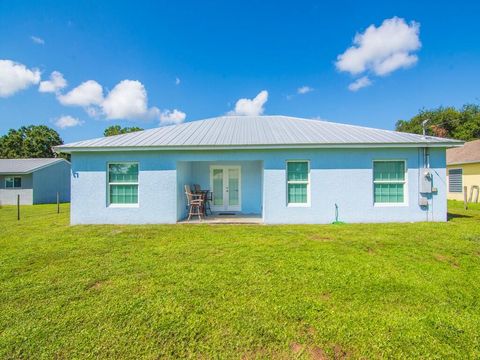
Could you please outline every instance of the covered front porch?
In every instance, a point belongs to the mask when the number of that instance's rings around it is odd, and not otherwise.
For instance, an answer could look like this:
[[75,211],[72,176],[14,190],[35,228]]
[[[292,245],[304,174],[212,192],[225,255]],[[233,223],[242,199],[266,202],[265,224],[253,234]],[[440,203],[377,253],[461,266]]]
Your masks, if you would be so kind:
[[[213,213],[205,217],[202,221],[207,221],[211,223],[261,223],[263,219],[263,161],[178,161],[176,165],[177,171],[177,222],[185,222],[188,217],[188,203],[184,185],[189,185],[192,189],[195,184],[199,185],[202,190],[207,190],[211,193],[209,205]],[[199,221],[196,215],[192,220]]]

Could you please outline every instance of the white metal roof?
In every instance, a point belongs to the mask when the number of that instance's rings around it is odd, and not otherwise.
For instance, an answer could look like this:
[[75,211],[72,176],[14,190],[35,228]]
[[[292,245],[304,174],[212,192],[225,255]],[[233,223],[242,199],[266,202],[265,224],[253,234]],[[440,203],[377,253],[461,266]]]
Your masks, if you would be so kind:
[[27,174],[61,161],[66,161],[61,158],[30,158],[28,159],[0,159],[0,174]]
[[161,127],[132,133],[77,142],[59,146],[54,149],[61,152],[102,150],[147,149],[194,149],[255,148],[310,147],[335,146],[340,147],[359,146],[453,146],[462,145],[461,141],[432,137],[424,138],[420,135],[343,124],[324,121],[283,116],[223,116],[214,118]]

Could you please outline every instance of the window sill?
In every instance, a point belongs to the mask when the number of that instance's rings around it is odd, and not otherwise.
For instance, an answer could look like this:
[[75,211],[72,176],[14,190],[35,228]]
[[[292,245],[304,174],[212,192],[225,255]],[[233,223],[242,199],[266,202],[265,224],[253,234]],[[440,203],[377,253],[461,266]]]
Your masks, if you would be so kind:
[[111,204],[106,207],[108,208],[139,208],[139,204]]
[[287,207],[290,208],[305,208],[310,207],[312,206],[308,203],[290,203],[292,204],[287,204]]
[[407,207],[410,205],[407,203],[374,203],[374,207],[380,207],[378,208],[387,207]]

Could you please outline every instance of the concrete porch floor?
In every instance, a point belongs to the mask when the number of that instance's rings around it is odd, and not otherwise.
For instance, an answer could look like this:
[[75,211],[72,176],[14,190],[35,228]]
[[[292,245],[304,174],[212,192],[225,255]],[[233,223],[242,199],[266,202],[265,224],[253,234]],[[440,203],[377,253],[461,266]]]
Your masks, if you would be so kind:
[[243,214],[225,215],[221,215],[217,213],[212,214],[199,220],[198,216],[192,217],[190,221],[186,219],[178,221],[177,223],[182,224],[263,224],[262,216],[257,214]]

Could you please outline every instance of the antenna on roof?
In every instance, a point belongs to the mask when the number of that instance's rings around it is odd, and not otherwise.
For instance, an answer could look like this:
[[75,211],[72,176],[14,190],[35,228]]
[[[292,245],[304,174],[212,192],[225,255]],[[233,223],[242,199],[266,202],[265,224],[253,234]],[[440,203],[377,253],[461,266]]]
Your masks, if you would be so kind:
[[423,121],[422,122],[422,134],[423,132],[422,138],[425,139],[426,137],[426,124],[431,120],[429,119],[428,118]]

